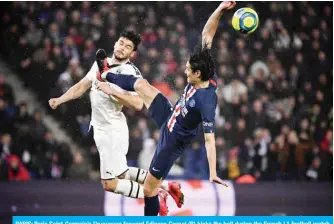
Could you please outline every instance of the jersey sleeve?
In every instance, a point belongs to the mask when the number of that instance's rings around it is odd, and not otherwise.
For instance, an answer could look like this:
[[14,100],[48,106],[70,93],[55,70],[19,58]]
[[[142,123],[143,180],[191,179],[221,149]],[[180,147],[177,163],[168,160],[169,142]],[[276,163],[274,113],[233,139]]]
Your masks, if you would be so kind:
[[94,62],[94,63],[89,71],[84,78],[92,82],[96,79],[97,72],[99,71],[98,66],[96,62]]
[[200,110],[202,121],[203,129],[204,133],[214,133],[215,129],[215,116],[217,104],[217,96],[214,92],[214,94],[210,94],[210,96],[206,97],[205,98],[201,100],[201,106]]
[[138,68],[131,64],[126,64],[121,66],[117,69],[117,73],[120,74],[128,75],[132,75],[138,78],[142,78],[141,72],[140,72]]

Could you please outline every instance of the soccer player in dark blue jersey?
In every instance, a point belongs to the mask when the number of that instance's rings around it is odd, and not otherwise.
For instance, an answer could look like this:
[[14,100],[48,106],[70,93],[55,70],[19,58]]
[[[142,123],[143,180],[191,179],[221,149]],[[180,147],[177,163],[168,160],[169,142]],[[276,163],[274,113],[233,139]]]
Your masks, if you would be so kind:
[[[227,186],[217,175],[216,170],[216,156],[215,137],[214,133],[215,129],[215,112],[217,104],[216,85],[216,77],[214,71],[214,62],[210,51],[213,38],[216,32],[220,18],[223,12],[232,8],[237,4],[233,1],[222,2],[209,18],[202,32],[202,42],[201,46],[195,49],[187,63],[185,73],[187,77],[187,84],[182,95],[173,107],[165,97],[155,88],[148,83],[147,80],[128,75],[129,76],[115,74],[107,71],[97,74],[99,80],[113,83],[128,91],[136,91],[143,100],[145,105],[148,109],[150,115],[160,129],[160,136],[157,146],[156,151],[151,163],[148,175],[144,183],[145,206],[144,213],[145,216],[154,216],[158,215],[159,209],[158,190],[162,182],[166,177],[173,164],[189,145],[191,141],[196,135],[202,123],[203,128],[210,172],[210,181]],[[106,83],[100,83],[99,89],[110,95],[119,94]]]

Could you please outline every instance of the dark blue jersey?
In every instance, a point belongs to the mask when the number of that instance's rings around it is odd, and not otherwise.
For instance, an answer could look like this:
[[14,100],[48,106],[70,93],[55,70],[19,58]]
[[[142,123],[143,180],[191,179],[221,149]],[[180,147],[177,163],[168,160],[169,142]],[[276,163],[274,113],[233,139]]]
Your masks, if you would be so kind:
[[167,176],[170,169],[179,156],[183,154],[186,149],[189,148],[189,143],[196,137],[202,123],[204,133],[213,133],[215,126],[215,112],[217,104],[216,85],[216,78],[214,77],[207,88],[195,89],[192,85],[188,84],[185,88],[184,92],[173,108],[168,100],[161,93],[156,96],[149,108],[149,113],[152,118],[160,129],[160,136],[157,145],[157,149],[151,163],[149,171],[152,175],[158,179],[165,179]]
[[207,88],[202,88],[196,89],[193,85],[189,84],[185,87],[184,92],[175,105],[172,112],[167,121],[167,128],[171,134],[175,134],[178,139],[186,143],[191,141],[197,134],[201,123],[203,124],[204,133],[213,133],[215,128],[215,113],[217,104],[216,85],[216,77],[213,78]]

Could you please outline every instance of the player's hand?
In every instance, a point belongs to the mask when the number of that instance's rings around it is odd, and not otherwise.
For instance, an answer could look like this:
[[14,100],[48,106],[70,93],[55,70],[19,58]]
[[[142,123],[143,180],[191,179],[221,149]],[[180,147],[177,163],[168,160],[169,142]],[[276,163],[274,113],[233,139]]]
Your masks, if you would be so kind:
[[219,7],[221,10],[229,10],[235,7],[236,3],[235,1],[225,1],[221,3]]
[[55,110],[60,104],[59,98],[52,98],[48,101],[50,106],[50,107]]
[[213,182],[219,184],[224,185],[222,186],[228,187],[228,185],[218,177],[216,176],[212,176],[214,177],[210,177],[210,179],[209,179],[211,183]]
[[99,90],[103,91],[105,94],[110,95],[114,95],[116,94],[116,90],[115,89],[110,87],[108,83],[104,82],[100,82],[102,83],[98,83],[97,88]]

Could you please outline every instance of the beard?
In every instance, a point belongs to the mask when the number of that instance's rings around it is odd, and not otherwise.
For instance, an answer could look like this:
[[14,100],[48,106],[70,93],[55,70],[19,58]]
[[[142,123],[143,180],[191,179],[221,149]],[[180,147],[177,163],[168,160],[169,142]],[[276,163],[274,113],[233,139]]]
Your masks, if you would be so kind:
[[120,56],[116,54],[118,53],[114,52],[114,57],[115,59],[120,61],[128,59],[128,57],[124,56]]

